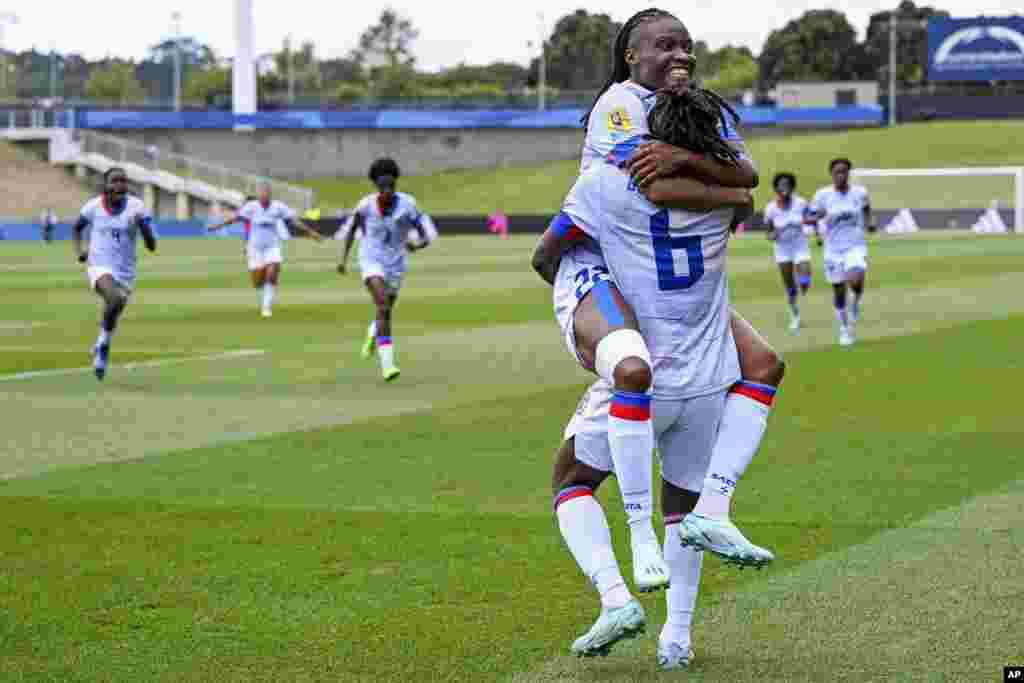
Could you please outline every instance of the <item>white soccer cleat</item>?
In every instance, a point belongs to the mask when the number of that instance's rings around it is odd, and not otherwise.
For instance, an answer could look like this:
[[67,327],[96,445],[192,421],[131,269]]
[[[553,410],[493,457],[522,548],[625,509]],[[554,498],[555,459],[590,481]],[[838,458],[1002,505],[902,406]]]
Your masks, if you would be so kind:
[[637,590],[643,593],[659,591],[668,588],[670,581],[670,571],[663,557],[661,549],[657,543],[644,543],[633,548],[633,562],[634,580]]
[[751,566],[759,569],[775,559],[773,553],[750,542],[728,518],[714,519],[690,512],[679,526],[679,532],[683,545],[710,552],[722,558],[726,564],[735,564],[741,568]]
[[801,319],[799,315],[794,315],[796,316],[791,316],[791,321],[789,325],[789,331],[796,333],[800,330],[801,326]]
[[849,326],[841,326],[839,332],[839,345],[844,347],[853,345],[855,342],[855,337],[853,332]]
[[646,617],[642,606],[635,598],[624,606],[616,609],[603,609],[598,619],[588,632],[574,642],[571,648],[572,653],[579,657],[607,656],[615,644],[626,639],[634,638],[643,633],[646,627]]
[[261,311],[261,316],[264,318],[268,318],[272,317],[272,310],[268,307],[264,307]]
[[688,644],[674,643],[676,642],[667,643],[659,640],[657,651],[657,664],[659,669],[664,670],[676,670],[688,668],[689,665],[694,658],[694,653]]

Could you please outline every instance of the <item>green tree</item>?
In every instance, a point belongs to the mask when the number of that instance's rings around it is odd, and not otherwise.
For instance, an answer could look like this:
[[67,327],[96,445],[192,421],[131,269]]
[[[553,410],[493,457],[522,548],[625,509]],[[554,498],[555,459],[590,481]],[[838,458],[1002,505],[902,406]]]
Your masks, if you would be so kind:
[[866,65],[863,46],[858,43],[856,32],[843,13],[833,10],[811,10],[782,28],[772,32],[768,37],[758,61],[762,86],[771,86],[781,81],[821,81],[850,80],[872,75]]
[[[609,76],[612,64],[612,44],[621,24],[614,21],[606,14],[590,14],[585,10],[580,9],[559,19],[546,43],[546,75],[548,84],[564,90],[587,90],[599,88]],[[530,81],[535,84],[539,77],[539,60],[533,59],[530,69]]]
[[199,101],[209,105],[214,104],[230,96],[232,91],[232,76],[230,68],[224,67],[213,67],[193,72],[184,87],[185,97],[191,101]]
[[135,75],[134,65],[130,62],[118,59],[113,59],[97,65],[91,71],[85,89],[87,97],[105,102],[112,103],[125,104],[142,100],[144,96],[144,90]]
[[723,94],[734,94],[754,87],[759,75],[758,64],[749,48],[743,47],[726,46],[709,55],[711,70],[699,67],[699,73],[703,75],[704,85],[708,88]]
[[360,64],[378,68],[383,67],[394,69],[405,66],[411,67],[415,61],[412,51],[412,44],[419,35],[410,20],[401,16],[393,9],[387,8],[382,11],[377,22],[366,29],[360,36],[358,47],[353,54]]
[[950,16],[948,12],[927,6],[917,6],[910,0],[904,0],[895,11],[891,10],[874,13],[870,19],[865,44],[865,51],[867,58],[877,74],[884,89],[888,90],[890,37],[889,22],[894,15],[898,26],[897,53],[897,82],[902,85],[923,83],[927,79],[928,45],[927,20],[933,16],[946,17]]

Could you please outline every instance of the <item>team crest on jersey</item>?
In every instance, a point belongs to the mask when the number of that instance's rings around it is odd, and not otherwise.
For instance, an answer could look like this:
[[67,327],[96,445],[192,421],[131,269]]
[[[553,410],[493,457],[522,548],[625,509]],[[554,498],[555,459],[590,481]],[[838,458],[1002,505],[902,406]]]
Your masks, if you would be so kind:
[[630,117],[625,108],[618,108],[609,113],[608,118],[608,127],[611,132],[626,132],[630,130],[632,126]]

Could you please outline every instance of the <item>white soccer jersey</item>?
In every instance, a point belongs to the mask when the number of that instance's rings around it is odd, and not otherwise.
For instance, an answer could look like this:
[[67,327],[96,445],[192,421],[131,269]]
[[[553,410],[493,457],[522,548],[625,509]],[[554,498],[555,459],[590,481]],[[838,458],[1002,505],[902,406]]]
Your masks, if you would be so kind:
[[652,393],[655,398],[683,399],[723,390],[740,379],[738,357],[731,330],[726,265],[727,242],[734,210],[726,209],[701,214],[661,208],[645,199],[633,186],[628,175],[611,164],[595,164],[580,176],[566,199],[559,220],[574,225],[599,242],[610,273],[627,302],[633,308],[653,360],[654,379]]
[[364,235],[360,242],[360,261],[376,263],[386,269],[403,266],[406,258],[406,238],[410,228],[421,224],[422,215],[417,206],[416,201],[411,195],[396,191],[394,200],[388,212],[384,214],[379,199],[379,192],[363,197],[353,212],[362,216]]
[[774,230],[777,244],[789,247],[807,246],[807,237],[804,231],[804,225],[803,221],[808,208],[808,203],[801,197],[793,195],[790,200],[789,206],[784,208],[779,205],[777,200],[770,201],[764,210],[764,220],[767,226]]
[[81,209],[80,216],[89,226],[89,241],[88,264],[90,268],[109,268],[115,280],[129,286],[134,282],[136,274],[136,246],[139,229],[139,221],[151,222],[151,216],[141,199],[126,194],[121,211],[116,211],[107,204],[106,194],[90,199]]
[[813,212],[825,212],[824,220],[827,226],[827,231],[824,237],[826,249],[836,252],[843,252],[853,247],[865,245],[864,207],[870,206],[869,194],[863,186],[851,185],[845,193],[841,193],[832,186],[824,187],[817,191],[810,205]]
[[265,208],[258,200],[252,200],[245,203],[238,212],[238,216],[245,220],[249,228],[248,240],[250,245],[256,248],[267,249],[279,246],[281,239],[280,227],[283,222],[294,219],[296,215],[295,211],[282,202],[273,199]]
[[[624,162],[640,144],[648,140],[650,133],[647,120],[649,113],[656,103],[656,93],[631,81],[614,84],[598,99],[590,115],[582,151],[581,172],[586,170],[596,161]],[[731,117],[725,113],[726,126],[721,130],[723,138],[739,149],[745,149],[744,142],[732,124]]]

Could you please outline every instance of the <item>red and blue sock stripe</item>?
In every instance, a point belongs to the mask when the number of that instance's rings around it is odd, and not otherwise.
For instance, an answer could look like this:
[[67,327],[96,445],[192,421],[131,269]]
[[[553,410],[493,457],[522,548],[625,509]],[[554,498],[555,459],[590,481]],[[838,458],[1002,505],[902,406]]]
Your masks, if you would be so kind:
[[677,524],[681,523],[685,517],[685,514],[681,513],[677,513],[679,514],[667,515],[664,516],[664,524],[666,527]]
[[392,346],[392,338],[389,336],[377,336],[377,345],[382,347],[385,346]]
[[593,497],[593,491],[590,487],[583,485],[575,485],[563,489],[555,496],[553,506],[556,511],[560,505],[574,499],[588,496]]
[[742,380],[731,387],[730,392],[741,395],[768,406],[772,406],[778,387]]
[[651,419],[651,395],[622,391],[615,391],[613,397],[609,413],[611,416],[621,419],[633,421],[646,421]]

